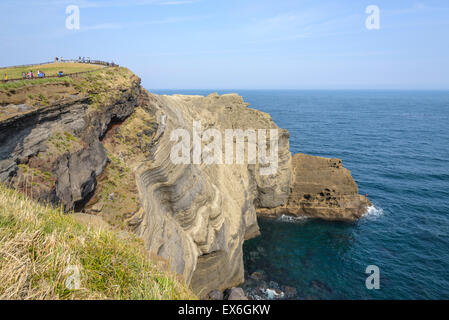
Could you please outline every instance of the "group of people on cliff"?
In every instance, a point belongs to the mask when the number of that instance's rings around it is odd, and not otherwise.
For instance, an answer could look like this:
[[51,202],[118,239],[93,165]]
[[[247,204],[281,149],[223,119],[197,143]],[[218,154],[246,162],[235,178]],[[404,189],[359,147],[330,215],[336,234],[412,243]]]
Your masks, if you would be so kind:
[[[101,64],[110,67],[118,67],[118,65],[113,62],[92,61],[90,58],[80,57],[79,56],[78,60],[74,60],[79,63],[84,63]],[[22,80],[40,78],[45,78],[45,73],[39,70],[38,70],[36,74],[31,70],[28,72],[22,72]],[[75,61],[73,60],[65,60],[61,57],[56,57],[54,62],[66,62]],[[8,82],[9,80],[9,76],[5,73],[3,78],[3,82]],[[60,70],[57,74],[58,77],[63,77],[65,72],[61,71]],[[18,79],[11,79],[14,80],[20,80]]]
[[[31,69],[30,71],[26,73],[27,72],[22,72],[22,79],[34,79],[35,77],[35,75],[33,71]],[[37,72],[37,77],[39,78],[43,78],[45,77],[45,73],[44,73],[39,70]]]

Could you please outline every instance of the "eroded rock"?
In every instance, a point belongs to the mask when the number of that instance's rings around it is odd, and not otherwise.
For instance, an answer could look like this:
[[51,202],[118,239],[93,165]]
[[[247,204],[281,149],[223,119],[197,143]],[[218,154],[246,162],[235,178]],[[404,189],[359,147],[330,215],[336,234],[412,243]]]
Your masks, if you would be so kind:
[[[274,217],[284,214],[296,216],[309,216],[332,220],[352,220],[360,218],[370,202],[358,193],[357,187],[348,170],[343,168],[340,160],[315,157],[299,154],[292,158],[289,149],[289,132],[277,127],[268,114],[252,109],[236,94],[202,96],[162,96],[150,94],[140,86],[140,80],[134,76],[121,78],[115,92],[112,88],[110,99],[93,109],[91,99],[70,87],[70,95],[45,107],[27,108],[18,105],[0,124],[0,180],[23,190],[28,187],[27,177],[32,175],[40,187],[33,194],[38,194],[40,199],[63,203],[68,210],[83,206],[97,190],[97,180],[107,167],[116,175],[128,174],[126,196],[137,192],[139,203],[126,218],[128,224],[144,241],[149,251],[167,259],[172,269],[183,277],[201,297],[212,291],[212,297],[219,297],[218,293],[232,287],[227,293],[230,299],[246,299],[242,289],[237,287],[244,281],[244,271],[242,246],[244,241],[259,235],[257,214]],[[207,165],[203,163],[174,164],[170,157],[174,143],[170,133],[177,129],[185,129],[193,136],[192,123],[199,120],[203,129],[214,128],[224,135],[225,129],[258,130],[279,129],[277,169],[273,174],[263,175],[261,164],[221,164]],[[89,202],[89,211],[97,213],[112,203],[120,200],[120,193],[106,189],[105,202]],[[120,124],[132,114],[140,119],[138,132],[120,132]],[[105,146],[122,162],[111,168]],[[251,276],[262,281],[263,275],[255,273]],[[253,256],[264,254],[261,247]]]
[[[90,82],[83,83],[80,89],[72,85],[45,86],[35,85],[22,88],[8,99],[12,101],[16,98],[22,101],[25,94],[19,91],[31,92],[48,89],[50,93],[56,92],[65,99],[49,99],[47,103],[31,107],[21,104],[16,105],[12,115],[0,119],[0,181],[23,191],[37,199],[63,204],[67,211],[83,205],[96,189],[96,179],[103,171],[108,161],[107,152],[100,141],[112,122],[125,119],[132,113],[137,105],[141,89],[140,79],[128,71],[116,71],[129,74],[125,80],[118,75],[111,75],[106,91],[103,83],[95,84],[94,89],[90,88]],[[104,101],[94,106],[89,95],[102,95]],[[7,108],[12,109],[11,104]]]
[[219,96],[215,94],[207,97],[197,96],[161,96],[148,94],[146,110],[161,122],[152,147],[153,156],[150,162],[143,163],[136,171],[137,183],[143,209],[135,221],[141,221],[135,230],[145,241],[149,250],[169,259],[175,271],[183,275],[195,291],[204,294],[214,289],[224,290],[228,288],[237,286],[244,281],[244,271],[242,246],[244,241],[259,235],[256,211],[257,204],[272,207],[285,203],[288,196],[291,172],[290,167],[289,136],[286,130],[279,129],[279,160],[277,173],[273,175],[261,175],[259,164],[208,165],[202,164],[174,164],[170,157],[170,153],[175,143],[170,136],[175,129],[186,129],[192,137],[193,121],[201,121],[202,129],[213,128],[223,133],[227,129],[278,129],[268,114],[249,108],[240,96],[233,94]]
[[258,208],[258,214],[269,217],[278,217],[282,215],[303,216],[330,220],[353,221],[361,218],[366,212],[371,203],[365,196],[358,194],[358,187],[349,170],[344,168],[340,159],[331,159],[303,154],[295,154],[292,161],[293,179],[290,192],[286,205],[275,208]]
[[235,287],[228,290],[227,289],[226,296],[226,300],[248,300],[248,299],[245,295],[243,289],[238,287]]
[[218,290],[214,290],[208,293],[207,298],[209,300],[223,300],[224,298],[224,293]]

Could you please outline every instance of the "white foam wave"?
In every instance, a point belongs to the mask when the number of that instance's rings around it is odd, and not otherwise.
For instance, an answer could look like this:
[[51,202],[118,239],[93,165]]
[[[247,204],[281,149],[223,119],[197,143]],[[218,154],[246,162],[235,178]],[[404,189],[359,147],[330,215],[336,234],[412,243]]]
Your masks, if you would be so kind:
[[377,208],[373,205],[368,208],[366,214],[365,212],[364,217],[371,218],[376,218],[382,216],[384,213],[382,208]]
[[284,222],[295,223],[302,222],[310,218],[303,216],[296,217],[282,214],[277,220],[280,221]]
[[283,292],[279,292],[279,294],[276,290],[267,288],[268,289],[262,289],[262,292],[266,295],[269,300],[273,300],[278,298],[282,298],[284,297],[284,293]]

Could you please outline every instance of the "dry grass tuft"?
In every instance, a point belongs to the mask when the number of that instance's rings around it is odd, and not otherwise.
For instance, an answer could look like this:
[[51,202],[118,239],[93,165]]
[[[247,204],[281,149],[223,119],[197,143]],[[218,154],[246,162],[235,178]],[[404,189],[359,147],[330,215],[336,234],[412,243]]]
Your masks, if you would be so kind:
[[[69,215],[65,215],[62,210],[39,204],[19,193],[0,185],[0,299],[196,299],[189,289],[173,275],[166,271],[162,271],[151,261],[140,240],[130,235],[122,237],[112,231],[82,224]],[[69,289],[66,284],[73,276],[76,269],[80,272],[80,285],[78,289]]]

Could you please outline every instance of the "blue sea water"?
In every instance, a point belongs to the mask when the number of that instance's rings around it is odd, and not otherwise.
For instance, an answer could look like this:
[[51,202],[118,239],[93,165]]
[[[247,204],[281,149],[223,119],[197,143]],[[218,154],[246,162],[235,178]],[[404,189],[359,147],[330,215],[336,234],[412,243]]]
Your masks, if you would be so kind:
[[[245,267],[249,273],[262,270],[275,282],[297,288],[299,299],[449,299],[449,91],[324,91],[216,90],[220,93],[238,92],[254,108],[270,113],[277,125],[290,131],[291,151],[326,157],[341,158],[345,167],[351,170],[362,194],[367,193],[376,208],[358,223],[325,222],[311,219],[288,222],[259,219],[262,236],[244,243]],[[377,265],[380,269],[380,290],[368,290],[365,285],[367,265]],[[152,92],[163,94],[210,94],[211,90],[157,90]]]

